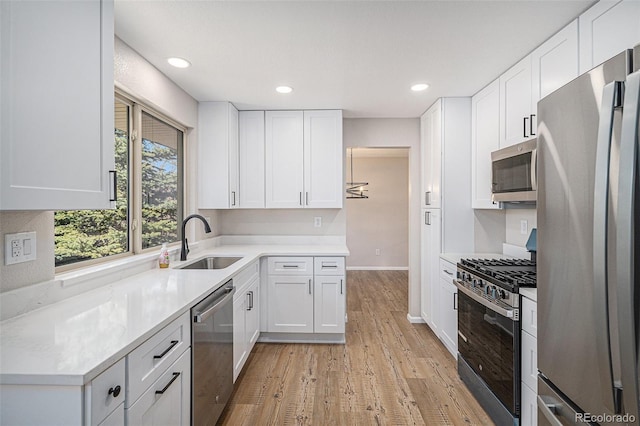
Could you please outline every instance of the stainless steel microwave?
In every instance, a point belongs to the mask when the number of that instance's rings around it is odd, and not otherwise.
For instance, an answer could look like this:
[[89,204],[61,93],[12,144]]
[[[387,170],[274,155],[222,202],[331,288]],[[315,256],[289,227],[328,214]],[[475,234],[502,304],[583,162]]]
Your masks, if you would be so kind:
[[537,148],[537,142],[535,138],[527,141],[492,152],[491,156],[492,160],[492,201],[497,202],[518,202],[535,203],[537,198]]

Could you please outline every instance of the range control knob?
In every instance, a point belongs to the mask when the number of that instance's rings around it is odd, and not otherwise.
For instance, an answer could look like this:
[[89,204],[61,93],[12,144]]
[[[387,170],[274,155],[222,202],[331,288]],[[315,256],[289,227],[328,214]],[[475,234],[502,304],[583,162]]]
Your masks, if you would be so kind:
[[479,279],[477,284],[478,284],[479,287],[482,288],[484,287],[484,283],[483,283],[482,279]]
[[477,279],[473,279],[472,282],[472,287],[475,288],[477,284],[478,279],[477,281]]
[[495,286],[492,286],[491,289],[491,296],[494,300],[496,297],[496,293],[497,293],[496,289],[497,290]]
[[503,290],[499,290],[499,295],[501,299],[507,299],[507,295],[505,291]]
[[461,279],[463,275],[464,274],[459,271],[457,271],[456,275],[457,279]]
[[484,287],[484,291],[485,295],[489,296],[487,295],[489,295],[490,287],[490,285],[489,287],[488,285]]

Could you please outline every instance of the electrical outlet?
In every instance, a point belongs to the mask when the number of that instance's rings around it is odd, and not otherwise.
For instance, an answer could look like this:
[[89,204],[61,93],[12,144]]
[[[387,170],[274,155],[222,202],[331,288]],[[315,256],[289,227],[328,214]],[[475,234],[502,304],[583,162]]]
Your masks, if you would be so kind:
[[5,234],[5,265],[9,265],[34,260],[36,259],[36,232],[23,232],[25,233]]
[[314,217],[314,227],[321,227],[322,225],[322,217]]
[[523,219],[523,220],[520,221],[520,234],[525,235],[529,234],[528,233],[528,221]]
[[375,250],[375,255],[378,256],[380,255],[380,249],[378,248],[376,249]]

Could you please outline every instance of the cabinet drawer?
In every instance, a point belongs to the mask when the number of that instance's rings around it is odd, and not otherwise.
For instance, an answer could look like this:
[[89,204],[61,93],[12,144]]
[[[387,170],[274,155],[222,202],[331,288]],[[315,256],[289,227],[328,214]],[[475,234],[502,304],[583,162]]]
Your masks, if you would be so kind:
[[314,257],[314,271],[316,275],[333,275],[340,276],[345,274],[345,257]]
[[268,273],[271,275],[313,275],[313,257],[269,257],[268,262]]
[[92,380],[89,390],[89,395],[91,414],[91,424],[98,425],[105,419],[121,404],[125,401],[125,359],[123,358],[108,369]]
[[142,395],[138,401],[126,410],[126,424],[131,425],[154,424],[161,424],[181,426],[186,426],[190,425],[191,393],[191,351],[187,349],[176,362],[169,366],[163,373]]
[[180,317],[157,333],[133,351],[127,357],[127,393],[126,408],[130,407],[152,383],[156,381],[165,371],[190,345],[191,341],[190,324],[190,312],[188,311]]
[[522,329],[530,334],[534,337],[537,337],[537,303],[525,297],[522,297],[521,318],[521,323]]
[[440,259],[440,274],[441,278],[448,282],[452,282],[452,281],[456,276],[457,269],[456,265],[446,260]]
[[243,294],[246,289],[255,279],[259,278],[259,267],[260,263],[258,259],[256,261],[246,267],[238,273],[233,277],[234,285],[237,290],[234,296],[234,301],[243,296]]

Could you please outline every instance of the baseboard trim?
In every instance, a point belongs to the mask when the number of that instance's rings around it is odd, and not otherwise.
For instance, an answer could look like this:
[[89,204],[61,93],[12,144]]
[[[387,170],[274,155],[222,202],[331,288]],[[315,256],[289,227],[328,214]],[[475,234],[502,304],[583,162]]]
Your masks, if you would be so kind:
[[374,271],[383,270],[391,270],[404,271],[408,271],[409,269],[408,267],[386,266],[348,266],[347,265],[346,270],[363,271],[370,270]]
[[407,320],[411,323],[425,323],[424,319],[422,317],[416,316],[411,316],[408,312],[407,316]]

